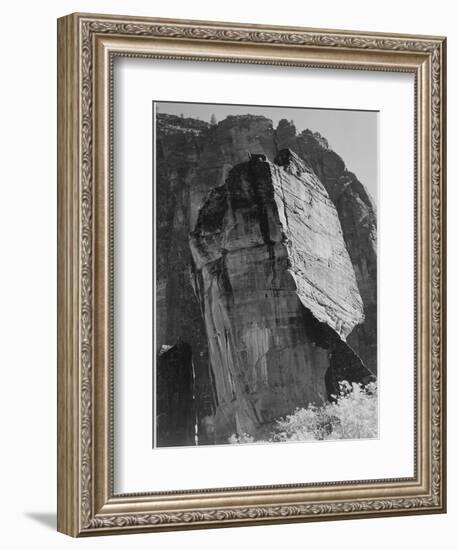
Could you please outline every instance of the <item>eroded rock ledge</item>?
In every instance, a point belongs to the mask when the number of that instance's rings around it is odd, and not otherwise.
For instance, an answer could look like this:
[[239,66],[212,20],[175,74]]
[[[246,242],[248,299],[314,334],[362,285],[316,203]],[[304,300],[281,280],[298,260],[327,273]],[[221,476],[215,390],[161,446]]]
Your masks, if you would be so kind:
[[215,389],[216,410],[212,427],[216,442],[225,442],[232,433],[246,433],[256,437],[266,430],[274,419],[312,403],[320,404],[334,393],[339,380],[367,381],[372,375],[346,341],[347,336],[364,320],[363,305],[335,206],[311,166],[290,150],[280,150],[273,164],[262,154],[252,155],[250,161],[239,164],[230,171],[225,183],[211,190],[199,211],[195,228],[189,237],[193,261],[193,284],[204,318]]

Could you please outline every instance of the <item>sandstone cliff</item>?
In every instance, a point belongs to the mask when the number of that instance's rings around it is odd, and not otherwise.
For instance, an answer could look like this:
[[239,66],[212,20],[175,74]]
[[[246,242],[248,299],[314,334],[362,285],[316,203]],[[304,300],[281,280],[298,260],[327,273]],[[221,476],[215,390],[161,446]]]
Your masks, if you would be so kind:
[[335,208],[324,187],[310,168],[289,150],[281,151],[277,161],[282,167],[272,164],[259,155],[248,162],[237,165],[229,174],[226,183],[212,190],[199,213],[196,228],[191,237],[196,292],[202,305],[209,345],[210,360],[215,378],[217,404],[214,425],[216,441],[223,442],[233,433],[259,435],[273,420],[309,403],[322,403],[328,396],[325,379],[340,376],[335,367],[341,355],[345,353],[349,378],[359,380],[370,375],[356,355],[345,343],[345,338],[364,318],[363,307]]
[[[157,121],[156,159],[157,208],[156,229],[157,244],[156,257],[156,352],[182,341],[191,344],[194,375],[194,394],[200,444],[223,440],[228,430],[245,428],[257,429],[280,411],[282,398],[301,404],[311,396],[320,402],[335,391],[338,380],[353,376],[362,380],[369,374],[363,364],[376,370],[376,236],[375,213],[367,194],[355,176],[346,170],[342,160],[330,150],[325,139],[308,131],[297,135],[293,125],[283,120],[275,130],[270,120],[259,116],[229,117],[215,126],[197,120],[159,114]],[[250,294],[250,285],[254,285],[259,301],[247,298],[247,313],[254,322],[251,332],[246,327],[243,337],[236,331],[228,339],[227,347],[237,351],[232,374],[230,368],[224,375],[213,363],[218,355],[224,355],[216,338],[208,337],[232,326],[244,309],[241,300],[233,311],[225,301],[231,294],[221,289],[228,276],[217,274],[230,258],[235,270],[235,255],[240,255],[238,273],[231,273],[244,294]],[[244,188],[240,181],[251,182],[263,198],[258,206],[245,204],[248,196],[240,191],[243,205],[223,205],[228,189]],[[240,240],[258,243],[234,253],[241,242],[226,243],[218,254],[219,231]],[[247,163],[248,153],[265,155],[267,162],[257,159],[257,169],[262,181],[253,180],[253,161]],[[235,386],[243,420],[235,420],[234,405],[226,404]],[[244,223],[236,230],[226,225],[229,212]],[[211,312],[209,299],[213,307],[233,316],[222,321],[215,312]],[[213,254],[213,276],[202,254]],[[241,275],[243,265],[252,267],[255,260],[260,261],[250,274]],[[254,329],[258,313],[271,320]],[[193,274],[189,236],[193,232],[192,243],[194,259]],[[210,294],[201,293],[204,283],[213,289]],[[317,366],[300,370],[299,364],[305,356],[304,364]],[[313,205],[321,204],[322,214],[314,213]],[[172,375],[167,378],[168,385],[179,383]],[[221,324],[211,328],[211,318]],[[282,300],[283,309],[277,313],[276,309]],[[285,293],[282,299],[274,297],[280,292]],[[217,295],[223,301],[215,306]],[[274,390],[268,396],[270,381]],[[291,372],[284,365],[295,365]],[[260,359],[261,350],[267,355]]]

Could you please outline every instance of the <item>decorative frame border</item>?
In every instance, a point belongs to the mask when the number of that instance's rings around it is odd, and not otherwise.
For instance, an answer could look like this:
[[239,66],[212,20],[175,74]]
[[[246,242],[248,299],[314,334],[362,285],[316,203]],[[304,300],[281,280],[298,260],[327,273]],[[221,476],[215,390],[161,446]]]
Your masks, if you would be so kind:
[[[445,510],[445,38],[378,34],[194,21],[184,21],[84,14],[74,14],[58,20],[58,230],[58,326],[58,530],[73,536],[124,532],[335,519],[440,512]],[[385,480],[253,488],[244,488],[127,495],[114,495],[112,489],[112,311],[112,217],[111,201],[112,149],[112,61],[115,56],[124,56],[246,63],[256,63],[370,70],[406,71],[416,73],[416,276],[417,282],[416,345],[416,472],[413,479]]]

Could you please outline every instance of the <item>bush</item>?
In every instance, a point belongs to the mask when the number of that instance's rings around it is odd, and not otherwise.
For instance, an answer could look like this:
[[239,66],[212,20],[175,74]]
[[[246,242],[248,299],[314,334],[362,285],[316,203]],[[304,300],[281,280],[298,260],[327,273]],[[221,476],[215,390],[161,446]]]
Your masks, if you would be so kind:
[[357,384],[350,385],[347,381],[340,384],[340,394],[334,403],[327,403],[321,406],[310,405],[306,408],[298,409],[292,414],[278,420],[274,424],[271,435],[267,441],[256,440],[253,436],[246,434],[238,435],[234,434],[228,439],[229,443],[252,443],[320,440],[361,439],[376,438],[378,435],[378,421],[377,388],[375,383],[368,384],[365,388]]
[[280,441],[326,440],[347,439],[357,439],[376,438],[378,434],[378,413],[376,384],[372,383],[364,388],[357,384],[351,385],[345,381],[341,386],[340,394],[335,403],[328,403],[320,407],[310,405],[304,409],[298,409],[291,415],[277,421],[275,426],[272,441]]

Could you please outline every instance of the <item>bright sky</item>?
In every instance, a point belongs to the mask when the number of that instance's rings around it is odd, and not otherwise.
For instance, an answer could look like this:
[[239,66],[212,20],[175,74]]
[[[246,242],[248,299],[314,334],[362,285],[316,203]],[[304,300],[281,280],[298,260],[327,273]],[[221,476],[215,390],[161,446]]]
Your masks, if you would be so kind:
[[372,111],[321,109],[297,107],[285,107],[209,104],[170,102],[156,103],[157,112],[195,118],[209,122],[213,113],[218,122],[230,115],[241,115],[245,114],[262,115],[272,120],[274,129],[282,118],[293,121],[299,134],[304,129],[316,130],[327,139],[331,148],[342,157],[348,169],[356,174],[359,180],[363,183],[376,204],[378,196],[377,189],[378,183],[378,112]]

